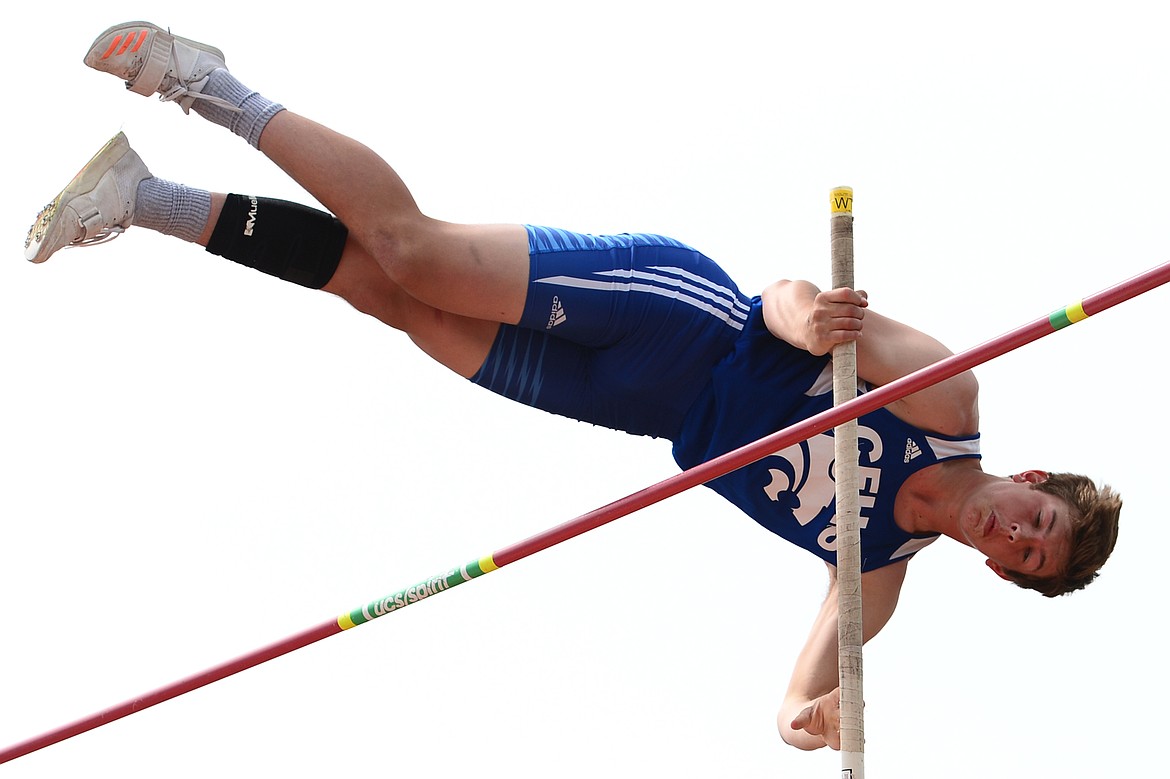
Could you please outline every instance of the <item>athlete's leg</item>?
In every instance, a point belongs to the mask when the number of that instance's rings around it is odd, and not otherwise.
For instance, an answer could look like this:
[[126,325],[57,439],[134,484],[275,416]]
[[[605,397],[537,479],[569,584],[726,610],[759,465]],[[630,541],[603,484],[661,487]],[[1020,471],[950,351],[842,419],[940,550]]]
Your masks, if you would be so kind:
[[318,123],[287,110],[274,116],[260,137],[258,148],[339,218],[389,276],[414,297],[446,311],[499,322],[517,323],[523,310],[529,274],[529,250],[526,230],[519,225],[461,225],[436,220],[422,214],[400,176],[371,149]]
[[[207,221],[195,242],[212,252],[287,280],[318,277],[324,284],[306,284],[341,297],[356,309],[404,332],[428,355],[462,376],[471,377],[482,365],[500,325],[496,322],[453,314],[417,300],[391,279],[358,241],[340,231],[340,250],[325,247],[317,237],[323,223],[334,221],[327,214],[284,201],[248,198],[212,193]],[[282,223],[276,246],[260,252],[247,246],[247,242],[234,242],[223,238],[224,229],[236,233],[258,201],[269,222]],[[265,222],[258,222],[249,241],[268,241]],[[315,243],[320,254],[302,255],[300,247]],[[300,266],[289,272],[289,265]]]
[[117,236],[132,226],[147,228],[206,247],[209,251],[274,276],[312,288],[322,288],[345,299],[358,309],[406,333],[429,355],[466,378],[472,376],[484,362],[500,324],[451,314],[416,300],[389,278],[358,241],[350,239],[344,226],[329,214],[286,201],[211,193],[154,177],[121,132],[117,134],[88,162],[71,182],[36,216],[25,243],[27,259],[43,263],[61,248],[93,245]]
[[335,274],[323,289],[344,299],[356,309],[406,333],[417,346],[434,359],[464,377],[469,379],[480,369],[501,325],[497,322],[456,315],[421,302],[409,295],[389,278],[358,242],[349,240]]
[[368,147],[292,112],[245,87],[227,69],[221,52],[213,47],[180,38],[155,25],[133,22],[114,26],[97,37],[85,59],[91,67],[123,77],[130,89],[141,94],[157,93],[231,130],[262,150],[348,227],[351,236],[375,259],[389,277],[413,297],[436,308],[465,316],[502,322],[517,322],[525,302],[529,263],[526,231],[519,225],[458,226],[424,216],[396,172]]

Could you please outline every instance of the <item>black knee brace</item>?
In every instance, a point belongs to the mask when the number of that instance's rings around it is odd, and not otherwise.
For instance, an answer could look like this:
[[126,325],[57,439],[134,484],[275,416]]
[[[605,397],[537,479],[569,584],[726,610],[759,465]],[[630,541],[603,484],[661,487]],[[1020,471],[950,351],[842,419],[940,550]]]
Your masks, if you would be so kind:
[[319,290],[331,279],[339,264],[348,234],[347,228],[331,214],[288,201],[229,194],[206,248],[209,252],[290,282]]

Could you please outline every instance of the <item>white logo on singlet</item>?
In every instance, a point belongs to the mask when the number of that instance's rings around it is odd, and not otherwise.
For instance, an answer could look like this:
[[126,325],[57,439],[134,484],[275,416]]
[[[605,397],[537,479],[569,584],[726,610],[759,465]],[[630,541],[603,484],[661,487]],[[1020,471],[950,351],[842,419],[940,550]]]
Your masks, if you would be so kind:
[[[817,435],[808,440],[767,456],[762,462],[769,466],[770,482],[762,488],[770,500],[779,504],[778,510],[791,512],[792,519],[804,527],[812,523],[821,529],[818,538],[819,547],[828,551],[836,551],[835,480],[835,455],[833,438],[826,435]],[[864,529],[875,506],[880,484],[881,470],[872,464],[879,461],[883,448],[879,434],[871,428],[859,424],[858,431],[859,442],[864,442],[859,457],[859,526]]]

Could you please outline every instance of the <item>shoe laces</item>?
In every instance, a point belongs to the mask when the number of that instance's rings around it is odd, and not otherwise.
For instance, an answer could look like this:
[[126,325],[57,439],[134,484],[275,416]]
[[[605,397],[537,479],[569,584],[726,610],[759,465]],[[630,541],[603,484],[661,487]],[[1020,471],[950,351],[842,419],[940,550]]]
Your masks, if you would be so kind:
[[91,237],[81,238],[69,243],[65,248],[78,248],[92,246],[107,242],[112,240],[125,232],[125,228],[117,225],[106,228],[103,228],[95,235]]
[[172,86],[158,95],[161,102],[178,102],[184,113],[189,114],[191,106],[195,100],[203,100],[210,104],[216,105],[237,113],[242,113],[243,109],[224,99],[212,95],[208,95],[191,89],[188,85],[177,82]]

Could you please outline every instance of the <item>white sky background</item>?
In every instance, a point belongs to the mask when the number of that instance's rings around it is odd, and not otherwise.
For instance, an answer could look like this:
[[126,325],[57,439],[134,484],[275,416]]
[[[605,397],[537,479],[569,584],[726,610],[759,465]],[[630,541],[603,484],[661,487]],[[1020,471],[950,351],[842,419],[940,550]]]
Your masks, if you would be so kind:
[[[455,221],[528,221],[590,232],[654,231],[676,236],[719,260],[748,292],[784,275],[828,283],[828,190],[842,183],[855,187],[857,277],[875,308],[931,332],[959,351],[1166,261],[1165,39],[1149,3],[849,3],[682,3],[525,3],[502,0],[324,6],[124,3],[8,6],[9,62],[0,275],[0,620],[0,747],[19,741],[282,638],[675,474],[667,443],[605,431],[509,404],[432,364],[405,338],[324,295],[285,284],[145,230],[33,267],[20,252],[32,216],[121,127],[156,175],[209,189],[313,201],[259,154],[217,127],[131,93],[80,63],[90,40],[111,23],[143,17],[220,47],[245,84],[371,145],[399,170],[428,214]],[[822,566],[700,488],[418,605],[4,766],[4,777],[273,775],[438,776],[457,771],[489,776],[837,776],[838,754],[796,752],[776,736],[774,714],[827,582]],[[1149,739],[1167,726],[1164,644],[1152,634],[1166,544],[1161,399],[1165,291],[1155,291],[981,368],[985,468],[1003,474],[1031,467],[1082,471],[1115,485],[1126,499],[1121,542],[1098,584],[1053,602],[998,581],[974,551],[942,541],[914,561],[896,619],[865,651],[867,766],[872,777],[1102,776],[1147,769]]]

